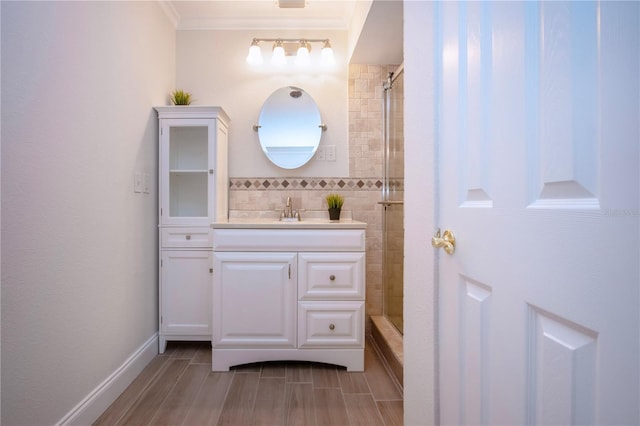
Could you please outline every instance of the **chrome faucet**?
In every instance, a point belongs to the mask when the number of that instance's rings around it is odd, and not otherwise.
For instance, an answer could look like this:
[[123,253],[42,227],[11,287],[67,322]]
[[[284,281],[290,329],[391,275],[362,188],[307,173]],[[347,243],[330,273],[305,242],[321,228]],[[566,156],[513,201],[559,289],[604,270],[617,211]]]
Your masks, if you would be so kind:
[[298,211],[294,210],[293,209],[291,197],[287,197],[285,208],[283,210],[280,217],[281,220],[285,219],[290,220],[300,220],[300,216]]
[[286,218],[291,218],[293,213],[291,197],[287,197],[285,209],[284,214]]

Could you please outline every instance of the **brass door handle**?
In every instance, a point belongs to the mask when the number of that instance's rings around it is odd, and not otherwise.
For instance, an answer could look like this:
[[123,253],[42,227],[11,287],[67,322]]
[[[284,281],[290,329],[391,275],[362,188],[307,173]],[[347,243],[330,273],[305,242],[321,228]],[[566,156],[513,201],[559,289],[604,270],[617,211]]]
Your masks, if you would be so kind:
[[440,229],[438,229],[432,238],[431,243],[433,247],[438,248],[443,247],[446,253],[452,255],[455,251],[455,237],[452,231],[446,229],[441,237]]

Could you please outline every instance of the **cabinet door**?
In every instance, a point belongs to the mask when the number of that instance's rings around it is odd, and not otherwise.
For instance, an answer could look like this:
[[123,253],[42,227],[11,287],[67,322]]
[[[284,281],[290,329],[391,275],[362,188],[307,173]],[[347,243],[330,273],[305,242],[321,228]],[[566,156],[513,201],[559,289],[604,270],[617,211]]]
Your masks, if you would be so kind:
[[210,222],[213,186],[213,159],[215,162],[215,119],[162,119],[160,127],[160,211],[161,224],[186,224],[194,226],[207,226]]
[[296,253],[255,253],[220,252],[214,253],[213,316],[213,347],[253,347],[292,348],[296,347],[296,316],[297,294]]
[[195,335],[211,335],[211,297],[212,275],[212,251],[178,251],[168,250],[161,252],[161,288],[160,293],[161,315],[161,331],[166,334]]

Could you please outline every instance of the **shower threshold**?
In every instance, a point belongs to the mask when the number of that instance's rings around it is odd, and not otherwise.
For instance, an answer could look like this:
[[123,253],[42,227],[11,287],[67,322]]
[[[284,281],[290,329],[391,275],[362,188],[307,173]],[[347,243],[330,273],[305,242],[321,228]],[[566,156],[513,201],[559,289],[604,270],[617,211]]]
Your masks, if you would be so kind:
[[403,336],[398,330],[386,317],[380,316],[371,316],[372,326],[372,337],[383,358],[400,387],[403,387]]

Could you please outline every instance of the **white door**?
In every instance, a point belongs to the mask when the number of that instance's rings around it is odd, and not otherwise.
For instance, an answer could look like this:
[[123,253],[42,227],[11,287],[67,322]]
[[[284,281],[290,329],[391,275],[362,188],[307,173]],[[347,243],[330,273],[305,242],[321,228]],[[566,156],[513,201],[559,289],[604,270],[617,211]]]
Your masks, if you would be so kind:
[[639,4],[635,2],[445,2],[435,7],[437,59],[440,68],[437,101],[439,169],[439,227],[453,231],[457,240],[454,255],[439,252],[439,323],[440,419],[442,424],[538,424],[623,425],[639,424],[639,225]]

